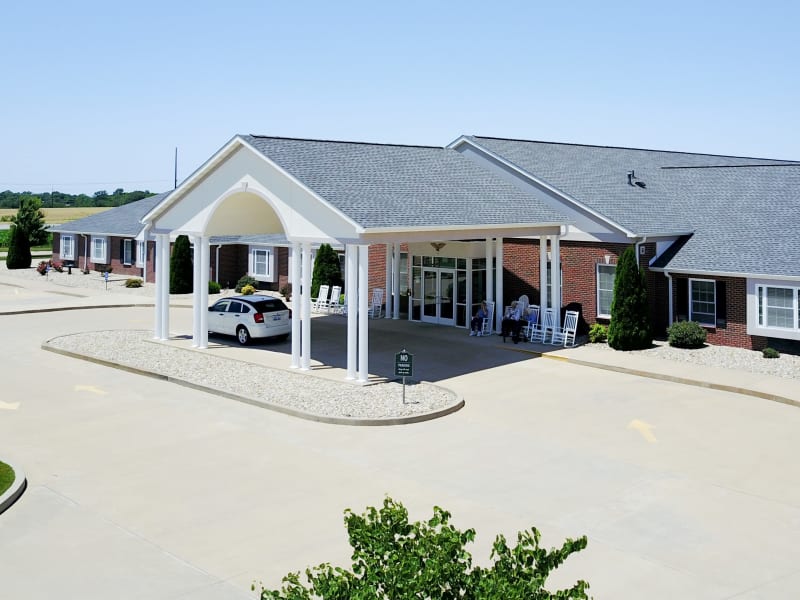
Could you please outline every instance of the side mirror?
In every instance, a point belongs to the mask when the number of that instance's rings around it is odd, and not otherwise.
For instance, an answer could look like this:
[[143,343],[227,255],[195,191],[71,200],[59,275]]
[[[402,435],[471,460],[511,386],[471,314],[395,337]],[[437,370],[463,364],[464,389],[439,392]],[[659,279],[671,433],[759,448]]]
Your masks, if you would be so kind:
[[208,307],[208,311],[211,312],[215,311],[213,306],[209,306],[211,307]]

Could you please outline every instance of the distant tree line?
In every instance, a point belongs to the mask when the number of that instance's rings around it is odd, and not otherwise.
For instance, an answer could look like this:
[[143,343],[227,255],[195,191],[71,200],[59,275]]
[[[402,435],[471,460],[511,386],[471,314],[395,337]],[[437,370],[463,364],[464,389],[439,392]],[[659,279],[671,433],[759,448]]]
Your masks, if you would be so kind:
[[139,200],[154,195],[149,191],[132,191],[126,192],[121,188],[117,188],[112,194],[105,190],[99,190],[91,196],[84,194],[69,194],[57,191],[34,194],[30,192],[13,192],[8,190],[0,192],[0,208],[9,208],[18,209],[21,205],[23,199],[34,197],[40,198],[42,207],[46,208],[57,207],[115,207]]

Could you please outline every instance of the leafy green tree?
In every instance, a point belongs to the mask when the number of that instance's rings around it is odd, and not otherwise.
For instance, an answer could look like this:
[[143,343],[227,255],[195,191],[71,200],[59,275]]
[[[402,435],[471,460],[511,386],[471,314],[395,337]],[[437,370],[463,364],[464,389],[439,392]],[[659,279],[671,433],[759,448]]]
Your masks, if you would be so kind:
[[190,243],[187,235],[179,235],[174,243],[170,260],[170,294],[177,294],[189,293],[193,291],[193,266]]
[[618,350],[632,350],[648,348],[652,343],[652,335],[649,314],[649,307],[644,273],[639,269],[633,245],[626,249],[621,255],[617,265],[614,286],[614,295],[611,307],[611,318],[608,330],[608,345]]
[[20,200],[20,206],[16,215],[12,217],[12,222],[28,237],[29,245],[35,246],[46,244],[48,240],[48,234],[45,222],[45,216],[41,208],[41,201],[38,197],[28,196],[23,196]]
[[25,269],[30,267],[32,259],[29,240],[27,235],[18,226],[12,226],[10,242],[8,252],[6,257],[7,269]]
[[434,506],[432,518],[426,521],[409,523],[407,509],[400,503],[386,497],[382,508],[368,507],[364,515],[357,515],[348,509],[344,518],[353,552],[351,570],[325,564],[305,570],[307,586],[298,571],[284,576],[281,590],[261,589],[261,600],[417,600],[587,600],[588,583],[581,580],[568,589],[550,592],[544,588],[548,575],[572,554],[586,548],[587,540],[585,536],[575,540],[567,539],[560,549],[547,550],[540,547],[540,533],[535,529],[518,533],[516,546],[510,547],[503,535],[497,535],[491,555],[494,564],[485,568],[472,566],[472,556],[465,548],[467,543],[474,541],[475,529],[461,531],[450,524],[450,513]]
[[320,247],[316,254],[312,275],[311,296],[313,298],[317,297],[321,285],[342,286],[343,282],[338,255],[329,244],[323,244]]

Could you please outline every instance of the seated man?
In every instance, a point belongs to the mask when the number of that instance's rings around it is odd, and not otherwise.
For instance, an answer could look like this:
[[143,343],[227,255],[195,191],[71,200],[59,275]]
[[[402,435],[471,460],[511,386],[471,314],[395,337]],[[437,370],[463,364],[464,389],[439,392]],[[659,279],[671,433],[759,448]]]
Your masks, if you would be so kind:
[[480,307],[471,321],[470,336],[482,336],[483,320],[490,317],[486,301],[482,301]]
[[514,343],[519,343],[520,328],[522,327],[521,314],[517,301],[513,301],[509,307],[507,308],[502,321],[501,329],[501,333],[504,343],[507,336],[511,336]]

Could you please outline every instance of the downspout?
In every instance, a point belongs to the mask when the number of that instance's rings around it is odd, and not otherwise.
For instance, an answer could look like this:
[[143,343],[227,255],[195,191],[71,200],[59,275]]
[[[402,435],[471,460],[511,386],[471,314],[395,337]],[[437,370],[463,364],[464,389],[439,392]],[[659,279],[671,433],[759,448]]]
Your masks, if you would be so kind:
[[147,224],[144,228],[142,233],[144,242],[144,256],[142,272],[142,278],[145,283],[147,282],[147,266],[148,248],[148,244],[149,232],[151,228],[151,224]]
[[83,272],[86,272],[88,269],[88,236],[85,234],[80,234],[84,239],[84,248],[85,252]]
[[635,249],[637,266],[639,266],[639,262],[640,250],[641,245],[647,241],[647,236],[643,236],[641,240],[635,243]]
[[218,244],[216,249],[215,268],[215,279],[216,283],[219,283],[219,255],[222,244]]
[[664,273],[668,280],[668,326],[671,326],[673,323],[673,282],[672,277],[670,273],[666,271]]

